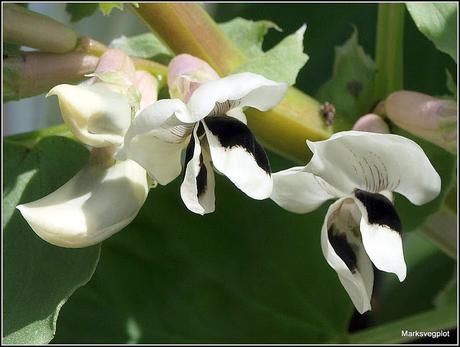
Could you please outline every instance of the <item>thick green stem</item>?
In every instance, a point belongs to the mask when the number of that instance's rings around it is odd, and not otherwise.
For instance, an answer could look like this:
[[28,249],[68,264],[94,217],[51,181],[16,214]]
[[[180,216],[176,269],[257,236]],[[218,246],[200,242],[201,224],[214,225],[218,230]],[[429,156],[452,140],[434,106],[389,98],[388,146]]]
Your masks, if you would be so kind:
[[[245,54],[236,47],[219,28],[210,16],[198,4],[182,3],[141,3],[138,8],[132,8],[161,39],[176,53],[187,53],[205,60],[221,75],[226,75],[234,72],[236,68],[248,60]],[[331,134],[331,130],[327,126],[319,111],[320,105],[317,101],[295,88],[291,87],[283,101],[273,109],[264,113],[251,109],[247,111],[249,126],[261,142],[266,146],[284,156],[303,163],[310,155],[305,144],[305,139],[320,140],[328,138]]]
[[5,42],[18,44],[38,49],[45,52],[60,53],[68,52],[74,49],[77,43],[77,34],[71,29],[49,17],[36,13],[17,5],[11,4],[5,4],[3,10],[3,38]]
[[[378,344],[383,343],[387,344],[398,343],[408,343],[421,338],[412,336],[404,336],[404,331],[433,332],[442,330],[446,331],[457,326],[457,320],[456,307],[449,306],[422,313],[417,315],[365,330],[357,333],[351,334],[347,343],[354,344]],[[432,342],[437,342],[434,338]]]
[[379,100],[383,99],[392,92],[403,88],[403,35],[405,7],[404,3],[379,3],[378,8],[377,35],[376,40],[376,60],[377,70],[375,82],[375,99]]

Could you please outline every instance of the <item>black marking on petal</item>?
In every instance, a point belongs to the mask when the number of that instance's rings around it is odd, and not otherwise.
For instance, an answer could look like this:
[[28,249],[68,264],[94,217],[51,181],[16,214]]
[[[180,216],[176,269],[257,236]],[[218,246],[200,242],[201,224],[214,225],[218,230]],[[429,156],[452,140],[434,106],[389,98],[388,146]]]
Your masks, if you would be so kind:
[[371,193],[360,189],[356,189],[354,193],[356,197],[362,202],[365,207],[367,211],[368,217],[368,222],[371,224],[375,224],[387,226],[396,232],[401,233],[402,228],[401,221],[392,203],[389,199],[382,195],[377,193]]
[[190,160],[192,160],[194,152],[195,144],[194,136],[192,135],[189,143],[187,146],[186,150],[184,167],[186,167]]
[[341,258],[352,273],[355,273],[357,270],[357,258],[355,253],[351,246],[348,242],[346,237],[344,233],[340,235],[336,230],[334,224],[331,224],[328,230],[328,235],[329,241],[336,254]]
[[226,148],[239,147],[244,149],[253,156],[258,166],[262,168],[267,174],[271,175],[271,168],[266,154],[263,148],[256,140],[249,128],[242,122],[230,116],[214,116],[212,117],[206,117],[204,121],[209,129],[218,139],[221,145]]
[[200,169],[198,174],[196,177],[197,193],[198,198],[206,192],[207,184],[207,169],[204,163],[203,159],[203,155],[200,153],[199,161],[199,165]]
[[198,125],[197,134],[198,138],[200,138],[205,132],[202,122],[200,121]]

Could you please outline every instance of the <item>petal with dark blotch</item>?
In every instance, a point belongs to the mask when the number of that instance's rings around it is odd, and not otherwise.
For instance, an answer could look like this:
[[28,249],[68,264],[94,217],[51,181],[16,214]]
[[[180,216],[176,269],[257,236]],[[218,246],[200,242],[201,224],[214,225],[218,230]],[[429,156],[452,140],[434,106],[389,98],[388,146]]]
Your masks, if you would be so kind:
[[370,302],[372,294],[373,284],[373,270],[371,262],[365,251],[360,238],[356,216],[359,212],[351,198],[343,198],[338,200],[329,207],[322,229],[321,236],[321,244],[323,253],[329,265],[336,271],[340,281],[350,297],[357,310],[361,313],[363,313],[371,309]]
[[364,247],[371,260],[378,269],[383,271],[395,273],[401,282],[406,278],[406,266],[403,251],[401,233],[401,221],[393,205],[390,200],[381,194],[371,193],[361,190],[355,190],[354,195],[356,204],[361,212],[360,230]]
[[215,207],[214,185],[215,187],[214,175],[210,161],[210,156],[206,149],[202,147],[197,133],[199,126],[197,125],[194,130],[190,141],[187,147],[185,161],[185,173],[183,182],[180,189],[182,199],[189,210],[200,215],[213,212]]
[[214,167],[220,172],[228,177],[235,185],[249,196],[255,199],[264,199],[270,197],[273,188],[273,184],[269,162],[265,152],[261,145],[257,142],[253,134],[245,124],[232,117],[224,116],[208,117],[202,122],[204,126]]

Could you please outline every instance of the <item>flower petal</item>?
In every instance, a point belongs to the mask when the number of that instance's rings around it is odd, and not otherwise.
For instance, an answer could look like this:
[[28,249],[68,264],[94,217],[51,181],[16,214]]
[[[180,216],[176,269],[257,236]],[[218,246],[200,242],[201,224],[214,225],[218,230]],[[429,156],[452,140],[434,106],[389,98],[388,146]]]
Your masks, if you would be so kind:
[[256,108],[262,111],[265,111],[273,107],[281,101],[287,89],[287,84],[283,83],[279,83],[269,80],[262,76],[252,73],[247,72],[230,75],[218,80],[205,83],[195,90],[189,100],[188,105],[189,109],[194,121],[198,121],[212,113],[216,115],[223,115],[229,110],[235,107],[242,107],[247,106]]
[[308,172],[303,171],[304,167],[294,167],[273,174],[273,191],[270,198],[280,206],[289,211],[296,213],[306,213],[314,210],[320,206],[327,200],[335,197],[328,188],[332,188],[320,178]]
[[230,109],[226,114],[226,115],[234,118],[247,125],[247,120],[245,115],[241,107],[235,107],[237,108]]
[[57,95],[63,118],[65,122],[76,137],[85,144],[95,147],[103,147],[111,145],[120,145],[123,141],[123,137],[129,126],[131,121],[131,108],[127,97],[114,91],[103,83],[96,83],[92,85],[84,85],[77,86],[62,84],[55,87],[46,95]]
[[401,235],[401,222],[397,213],[391,201],[383,195],[360,190],[356,190],[354,194],[356,204],[360,210],[362,216],[360,224],[360,229],[365,250],[374,264],[379,270],[389,272],[395,273],[401,282],[406,278],[406,266],[404,258]]
[[328,183],[344,193],[349,195],[356,188],[376,193],[384,190],[395,191],[404,195],[413,203],[417,205],[423,204],[433,199],[439,194],[441,182],[438,174],[420,146],[411,140],[398,135],[372,133],[356,131],[345,131],[334,134],[329,140],[315,142],[307,141],[308,145],[314,154],[312,159],[307,165],[305,170],[321,177]]
[[273,186],[269,161],[263,148],[259,145],[254,136],[246,125],[232,117],[224,116],[207,117],[202,123],[204,126],[214,167],[220,172],[225,175],[240,189],[252,198],[261,200],[270,197]]
[[122,229],[134,219],[146,199],[148,192],[148,185],[145,170],[133,161],[116,162],[112,165],[91,163],[87,165],[69,181],[54,192],[43,198],[17,207],[32,228],[41,238],[50,243],[61,247],[76,248],[84,247],[99,243]]
[[361,314],[371,309],[370,303],[373,287],[373,278],[374,278],[372,265],[356,232],[357,223],[353,215],[356,208],[351,198],[342,198],[333,203],[329,208],[324,221],[321,234],[321,242],[322,250],[327,262],[337,273],[340,281],[349,295],[355,307]]
[[202,215],[206,213],[214,212],[215,208],[215,203],[214,186],[215,188],[214,173],[210,161],[210,156],[206,149],[201,147],[197,132],[198,126],[196,126],[186,152],[185,164],[186,168],[183,182],[180,188],[181,197],[188,209],[193,212]]
[[130,159],[135,161],[145,168],[151,177],[163,185],[167,184],[177,177],[180,173],[182,168],[181,163],[181,154],[186,145],[186,141],[189,136],[189,129],[192,130],[193,124],[185,124],[178,120],[176,116],[180,113],[188,113],[186,106],[179,100],[174,99],[170,100],[160,100],[147,107],[134,119],[124,138],[124,143],[114,157],[120,160]]

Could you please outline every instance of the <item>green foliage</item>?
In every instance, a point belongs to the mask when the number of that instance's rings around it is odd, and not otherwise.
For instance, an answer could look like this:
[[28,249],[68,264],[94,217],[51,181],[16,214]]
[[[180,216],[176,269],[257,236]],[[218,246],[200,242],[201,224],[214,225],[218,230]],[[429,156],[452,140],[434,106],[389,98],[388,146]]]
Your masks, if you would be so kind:
[[110,15],[111,11],[116,8],[116,9],[123,10],[124,8],[124,3],[117,3],[105,2],[103,3],[99,3],[99,8],[103,15],[106,16]]
[[436,3],[407,3],[406,5],[409,12],[419,30],[429,39],[430,39],[439,50],[448,54],[457,62],[457,20],[458,4],[454,3]]
[[66,7],[65,8],[66,12],[70,15],[71,19],[70,18],[71,22],[76,22],[81,20],[86,17],[91,16],[98,8],[99,7],[97,3],[66,3]]
[[82,146],[71,140],[59,137],[50,137],[42,140],[32,148],[4,141],[3,220],[3,245],[4,249],[3,266],[3,304],[3,344],[41,344],[49,342],[53,337],[56,327],[56,322],[60,308],[75,290],[86,283],[91,278],[99,258],[99,246],[82,249],[67,249],[53,246],[42,240],[34,233],[16,209],[17,204],[33,201],[53,191],[68,180],[83,164],[87,157],[87,152]]
[[[275,81],[284,82],[289,85],[293,85],[300,70],[307,63],[308,57],[303,51],[303,42],[305,29],[304,25],[294,33],[286,37],[274,47],[265,52],[261,51],[261,34],[267,31],[271,24],[267,21],[261,22],[234,21],[226,24],[226,31],[232,41],[244,52],[248,51],[251,56],[248,62],[238,67],[235,72],[247,71],[257,73]],[[248,35],[246,40],[240,40],[242,34],[238,32],[239,26],[242,26],[244,31],[253,33]]]
[[375,64],[358,43],[358,33],[356,29],[347,41],[341,46],[335,48],[335,59],[332,77],[320,88],[317,97],[320,101],[324,102],[328,101],[335,105],[337,115],[334,122],[334,130],[338,131],[351,129],[356,120],[363,115],[370,112],[375,103],[373,97],[373,93],[375,73]]
[[[195,343],[213,343],[290,342],[295,343],[343,341],[352,308],[351,302],[333,270],[329,268],[322,254],[320,244],[320,230],[325,212],[325,207],[310,215],[295,215],[280,209],[271,200],[259,201],[249,199],[221,175],[216,180],[216,212],[202,217],[189,212],[181,202],[179,192],[180,178],[171,184],[151,190],[149,197],[138,216],[126,229],[104,242],[99,267],[89,284],[77,292],[63,309],[57,332],[56,343]],[[292,164],[272,157],[271,162],[278,169]]]
[[166,63],[166,65],[175,54],[167,47],[152,33],[145,33],[127,38],[127,37],[123,36],[113,40],[110,45],[114,48],[119,48],[126,52],[128,55],[146,59],[152,59],[158,62]]
[[266,20],[254,21],[238,17],[227,22],[219,24],[220,29],[250,58],[263,54],[262,45],[266,34],[271,28],[282,31],[275,23]]

